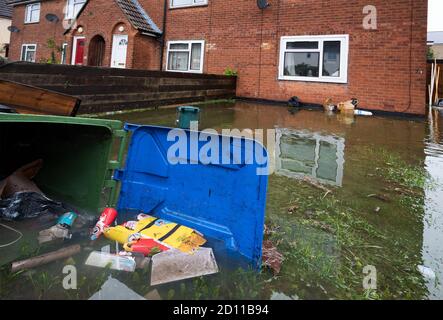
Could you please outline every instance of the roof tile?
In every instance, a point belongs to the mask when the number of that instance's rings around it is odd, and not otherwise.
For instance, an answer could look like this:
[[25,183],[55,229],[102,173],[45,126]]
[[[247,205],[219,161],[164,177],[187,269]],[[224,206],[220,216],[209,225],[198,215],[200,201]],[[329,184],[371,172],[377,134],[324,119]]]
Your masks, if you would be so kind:
[[133,26],[135,28],[143,32],[153,33],[151,34],[159,35],[162,33],[161,31],[149,16],[137,0],[115,0],[127,17],[129,21]]
[[0,17],[4,17],[11,18],[12,16],[12,6],[6,4],[6,0],[0,0]]

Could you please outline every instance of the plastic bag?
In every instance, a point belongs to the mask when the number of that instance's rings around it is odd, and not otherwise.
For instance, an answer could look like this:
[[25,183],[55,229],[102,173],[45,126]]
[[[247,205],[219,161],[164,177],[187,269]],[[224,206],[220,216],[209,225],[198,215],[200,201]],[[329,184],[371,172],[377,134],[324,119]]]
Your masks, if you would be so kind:
[[299,108],[301,107],[301,103],[299,98],[295,96],[291,98],[288,102],[288,104],[290,107]]
[[19,192],[6,199],[0,199],[0,218],[7,220],[18,220],[34,218],[47,213],[51,213],[59,215],[65,213],[67,210],[62,203],[54,201],[39,193],[33,192]]

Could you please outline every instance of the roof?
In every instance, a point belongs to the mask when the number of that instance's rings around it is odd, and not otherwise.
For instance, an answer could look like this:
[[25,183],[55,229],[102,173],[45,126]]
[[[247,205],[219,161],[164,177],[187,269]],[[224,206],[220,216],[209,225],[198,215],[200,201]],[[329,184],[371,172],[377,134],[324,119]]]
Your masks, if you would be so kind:
[[443,31],[438,31],[434,32],[428,32],[428,40],[427,38],[428,43],[433,44],[443,44]]
[[47,1],[49,0],[5,0],[6,3],[12,6],[18,5],[31,3],[36,2],[40,2]]
[[6,0],[0,0],[0,17],[12,18],[12,6],[6,4]]
[[129,21],[135,29],[151,34],[157,35],[161,35],[161,31],[149,16],[137,0],[115,0]]

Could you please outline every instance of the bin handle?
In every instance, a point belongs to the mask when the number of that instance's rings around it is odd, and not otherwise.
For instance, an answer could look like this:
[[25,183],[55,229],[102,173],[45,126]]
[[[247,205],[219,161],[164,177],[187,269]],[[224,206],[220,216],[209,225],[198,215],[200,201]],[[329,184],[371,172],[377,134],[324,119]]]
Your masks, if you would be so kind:
[[[120,145],[116,161],[111,161],[108,165],[108,169],[112,171],[112,175],[114,175],[114,170],[118,170],[122,165],[124,153],[127,141],[127,132],[124,130],[118,130],[116,131],[115,132],[115,137],[120,138]],[[115,207],[117,203],[117,194],[119,183],[114,178],[113,182],[114,182],[113,186],[111,186],[111,189],[108,201],[108,206],[111,207]]]

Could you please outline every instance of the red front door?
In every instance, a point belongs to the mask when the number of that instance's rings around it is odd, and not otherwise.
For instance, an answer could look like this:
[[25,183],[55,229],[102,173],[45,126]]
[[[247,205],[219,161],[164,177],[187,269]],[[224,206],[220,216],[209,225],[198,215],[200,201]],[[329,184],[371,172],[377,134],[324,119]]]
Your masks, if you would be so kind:
[[84,57],[85,39],[83,38],[79,38],[81,39],[76,39],[76,44],[75,49],[76,47],[75,53],[75,57],[74,64],[77,65],[83,65]]

